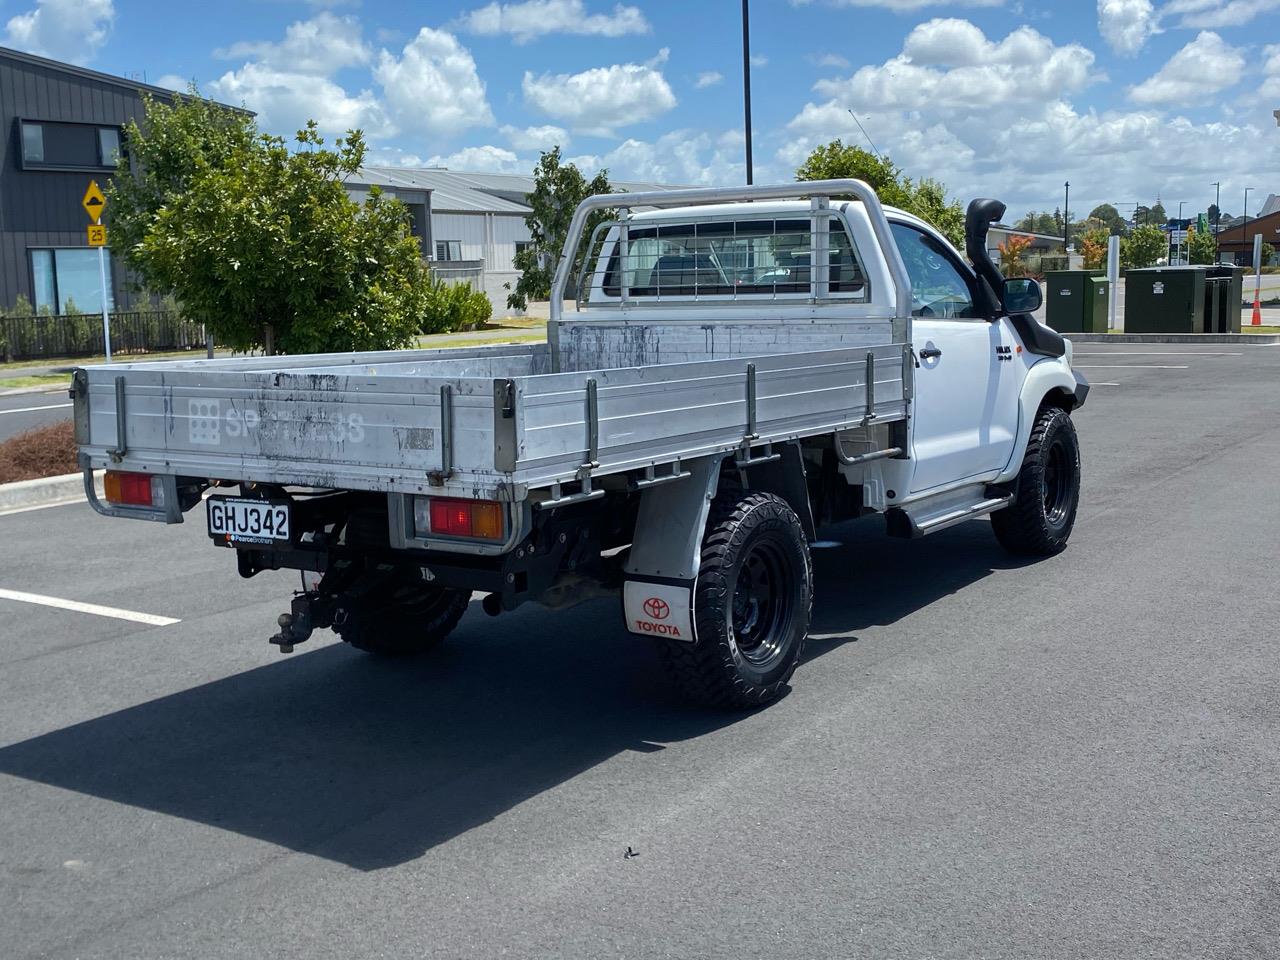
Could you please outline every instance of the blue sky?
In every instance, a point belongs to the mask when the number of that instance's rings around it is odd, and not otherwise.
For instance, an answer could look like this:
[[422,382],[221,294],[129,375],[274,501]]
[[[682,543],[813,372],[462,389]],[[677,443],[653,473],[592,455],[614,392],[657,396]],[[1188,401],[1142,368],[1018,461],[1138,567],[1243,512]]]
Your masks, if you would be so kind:
[[[866,145],[848,110],[855,111],[872,140],[913,176],[936,176],[962,201],[980,194],[1006,199],[1014,214],[1061,205],[1063,181],[1072,181],[1072,211],[1081,216],[1099,202],[1115,202],[1125,214],[1135,201],[1204,210],[1221,180],[1223,210],[1239,214],[1248,185],[1251,211],[1280,186],[1280,130],[1271,112],[1280,108],[1280,0],[753,0],[752,19],[755,181],[788,180],[809,149],[835,137]],[[740,0],[635,0],[537,0],[496,3],[274,0],[191,4],[137,0],[9,0],[0,4],[4,44],[168,86],[195,80],[206,94],[256,110],[265,129],[286,135],[311,116],[331,135],[355,125],[365,130],[374,162],[527,173],[542,148],[558,143],[584,168],[607,167],[614,176],[682,183],[742,182]]]

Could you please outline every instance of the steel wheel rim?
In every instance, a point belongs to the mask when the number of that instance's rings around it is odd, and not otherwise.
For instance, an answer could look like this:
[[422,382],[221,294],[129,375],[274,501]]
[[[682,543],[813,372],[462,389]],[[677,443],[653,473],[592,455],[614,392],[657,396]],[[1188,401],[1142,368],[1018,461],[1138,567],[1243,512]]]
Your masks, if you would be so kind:
[[794,600],[788,587],[789,562],[778,545],[771,543],[756,543],[749,548],[741,563],[730,607],[731,627],[736,648],[742,658],[757,668],[767,668],[784,655],[787,637],[794,610]]
[[1045,516],[1049,524],[1060,525],[1065,521],[1070,502],[1071,482],[1071,474],[1067,444],[1059,437],[1050,446],[1043,474],[1042,493]]

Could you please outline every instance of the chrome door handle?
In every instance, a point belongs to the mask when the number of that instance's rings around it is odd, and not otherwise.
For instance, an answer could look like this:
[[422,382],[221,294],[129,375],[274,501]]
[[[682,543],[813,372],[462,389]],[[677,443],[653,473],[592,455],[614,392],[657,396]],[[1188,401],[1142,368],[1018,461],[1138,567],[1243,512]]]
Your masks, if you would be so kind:
[[931,359],[939,357],[942,355],[942,349],[935,347],[925,347],[919,351],[919,357],[922,359]]

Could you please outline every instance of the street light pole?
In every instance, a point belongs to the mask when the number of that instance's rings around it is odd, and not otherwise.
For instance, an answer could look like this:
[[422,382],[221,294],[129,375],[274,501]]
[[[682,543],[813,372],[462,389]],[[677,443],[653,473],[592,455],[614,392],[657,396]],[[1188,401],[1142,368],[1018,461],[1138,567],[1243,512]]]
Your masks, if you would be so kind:
[[1179,201],[1178,222],[1179,237],[1177,247],[1177,261],[1180,266],[1183,261],[1183,246],[1186,230],[1182,216],[1182,209],[1186,201]]
[[1070,229],[1069,208],[1069,190],[1070,184],[1068,180],[1064,184],[1064,190],[1065,194],[1064,199],[1063,224],[1064,234],[1064,252],[1067,252],[1069,258],[1069,233]]
[[752,136],[751,123],[750,58],[749,27],[749,0],[742,0],[743,67],[744,122],[746,182],[750,186],[753,182]]
[[1214,182],[1215,187],[1214,222],[1213,228],[1215,244],[1215,251],[1214,258],[1215,264],[1220,262],[1220,255],[1218,245],[1218,234],[1220,231],[1220,192],[1221,182]]

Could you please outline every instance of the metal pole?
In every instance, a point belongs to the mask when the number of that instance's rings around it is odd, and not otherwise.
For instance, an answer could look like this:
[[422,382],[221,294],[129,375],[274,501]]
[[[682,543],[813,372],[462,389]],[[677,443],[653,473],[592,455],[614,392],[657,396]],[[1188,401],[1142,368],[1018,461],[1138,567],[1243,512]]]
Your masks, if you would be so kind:
[[102,316],[106,362],[111,363],[111,350],[109,318],[104,246],[98,246],[99,258],[101,293]]
[[1215,243],[1215,249],[1214,260],[1215,264],[1220,262],[1220,254],[1218,246],[1218,234],[1220,231],[1220,192],[1221,182],[1215,182],[1215,201],[1214,210],[1215,214],[1213,228]]
[[743,67],[744,123],[746,180],[747,185],[753,184],[752,135],[750,76],[749,7],[749,0],[742,0]]
[[1183,245],[1186,231],[1186,227],[1183,222],[1182,213],[1183,207],[1186,201],[1179,201],[1178,223],[1179,237],[1177,247],[1177,261],[1180,266],[1183,262]]
[[[1069,253],[1069,233],[1070,229],[1069,206],[1069,190],[1070,184],[1068,180],[1064,185],[1065,194],[1064,201],[1063,221],[1064,237],[1064,252]],[[1068,268],[1071,262],[1068,259]]]
[[1244,243],[1248,241],[1247,229],[1249,220],[1248,213],[1248,197],[1251,187],[1246,187],[1244,191],[1244,220],[1242,228],[1242,239]]
[[1120,237],[1113,235],[1108,238],[1107,271],[1109,283],[1109,302],[1108,329],[1116,328],[1117,315],[1119,274],[1120,270]]
[[1262,234],[1258,233],[1254,236],[1253,255],[1253,267],[1255,275],[1255,294],[1251,321],[1252,325],[1261,325],[1260,300],[1261,258],[1263,241]]

